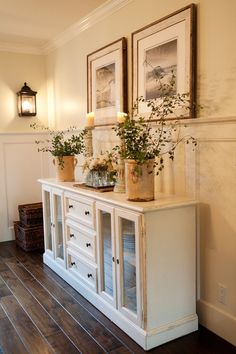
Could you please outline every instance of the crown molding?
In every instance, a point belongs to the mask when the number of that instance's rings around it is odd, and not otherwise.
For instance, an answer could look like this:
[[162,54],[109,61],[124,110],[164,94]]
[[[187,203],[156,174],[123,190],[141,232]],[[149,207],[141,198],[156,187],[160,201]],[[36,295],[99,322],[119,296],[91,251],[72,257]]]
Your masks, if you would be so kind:
[[29,46],[24,44],[9,42],[0,42],[0,51],[7,52],[19,53],[24,54],[42,55],[43,53],[41,47],[33,46]]
[[41,46],[32,46],[24,44],[11,42],[0,42],[0,51],[28,54],[41,55],[47,54],[51,51],[56,49],[70,41],[80,33],[86,30],[101,21],[105,18],[118,11],[123,7],[134,0],[109,0],[95,9],[87,16],[83,18],[79,21],[57,36],[45,44]]
[[108,0],[103,4],[90,13],[89,15],[83,18],[79,21],[73,25],[42,47],[42,52],[47,55],[51,51],[56,49],[70,41],[80,33],[86,30],[102,20],[107,17],[119,10],[134,0]]

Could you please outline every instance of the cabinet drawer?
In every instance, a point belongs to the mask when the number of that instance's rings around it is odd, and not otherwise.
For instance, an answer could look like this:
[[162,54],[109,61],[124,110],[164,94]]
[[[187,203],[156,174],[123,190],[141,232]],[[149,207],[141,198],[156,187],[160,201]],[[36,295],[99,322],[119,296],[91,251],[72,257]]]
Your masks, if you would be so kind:
[[81,281],[87,286],[91,288],[92,290],[97,291],[97,268],[93,264],[89,263],[83,258],[68,248],[67,251],[68,266],[68,270],[77,278]]
[[67,193],[69,194],[65,194],[66,216],[94,229],[95,223],[95,219],[94,221],[95,216],[94,211],[94,201],[90,199],[84,198],[77,195],[71,194]]
[[66,226],[67,243],[69,247],[74,249],[81,253],[95,262],[96,260],[96,250],[95,233],[91,230],[82,227],[75,224],[71,222],[67,221]]

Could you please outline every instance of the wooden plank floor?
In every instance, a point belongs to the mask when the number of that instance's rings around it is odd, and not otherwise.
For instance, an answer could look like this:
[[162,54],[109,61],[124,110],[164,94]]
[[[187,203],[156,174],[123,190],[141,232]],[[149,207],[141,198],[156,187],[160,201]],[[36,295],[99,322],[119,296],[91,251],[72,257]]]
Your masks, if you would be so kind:
[[[15,246],[15,241],[0,243],[0,354],[20,354],[27,353],[34,354],[59,353],[63,354],[84,353],[92,354],[101,353],[123,354],[128,353],[146,353],[122,331],[56,274],[42,263],[42,254],[37,252],[27,253]],[[204,328],[200,327],[199,331],[173,341],[149,351],[153,354],[236,354],[236,349],[231,345]]]

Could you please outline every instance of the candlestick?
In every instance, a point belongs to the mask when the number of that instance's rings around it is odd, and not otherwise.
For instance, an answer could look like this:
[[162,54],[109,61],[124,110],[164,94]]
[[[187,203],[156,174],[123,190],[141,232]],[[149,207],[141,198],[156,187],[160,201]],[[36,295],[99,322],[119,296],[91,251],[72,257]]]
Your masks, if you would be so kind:
[[84,139],[86,155],[88,157],[92,157],[93,155],[93,134],[92,136],[93,127],[87,127],[87,133]]
[[94,112],[90,112],[86,114],[86,126],[89,127],[93,127],[94,125]]
[[[119,193],[124,193],[126,192],[125,179],[125,164],[123,159],[122,159],[120,155],[118,158],[117,165],[117,178],[115,183],[114,192]],[[122,139],[120,140],[121,148],[124,149],[124,145]]]

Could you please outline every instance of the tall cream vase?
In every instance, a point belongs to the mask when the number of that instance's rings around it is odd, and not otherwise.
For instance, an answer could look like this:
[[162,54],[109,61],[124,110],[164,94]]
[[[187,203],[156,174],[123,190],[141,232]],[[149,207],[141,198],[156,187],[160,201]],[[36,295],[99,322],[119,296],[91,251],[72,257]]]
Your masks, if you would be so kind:
[[125,168],[126,190],[126,196],[129,201],[134,201],[141,202],[154,200],[154,179],[155,175],[154,170],[154,160],[149,160],[143,164],[137,164],[136,160],[127,159],[125,162]]
[[56,177],[57,181],[65,182],[74,181],[75,181],[75,167],[77,163],[77,159],[73,156],[65,156],[63,157],[55,157],[55,160],[54,158],[53,162],[56,168]]

